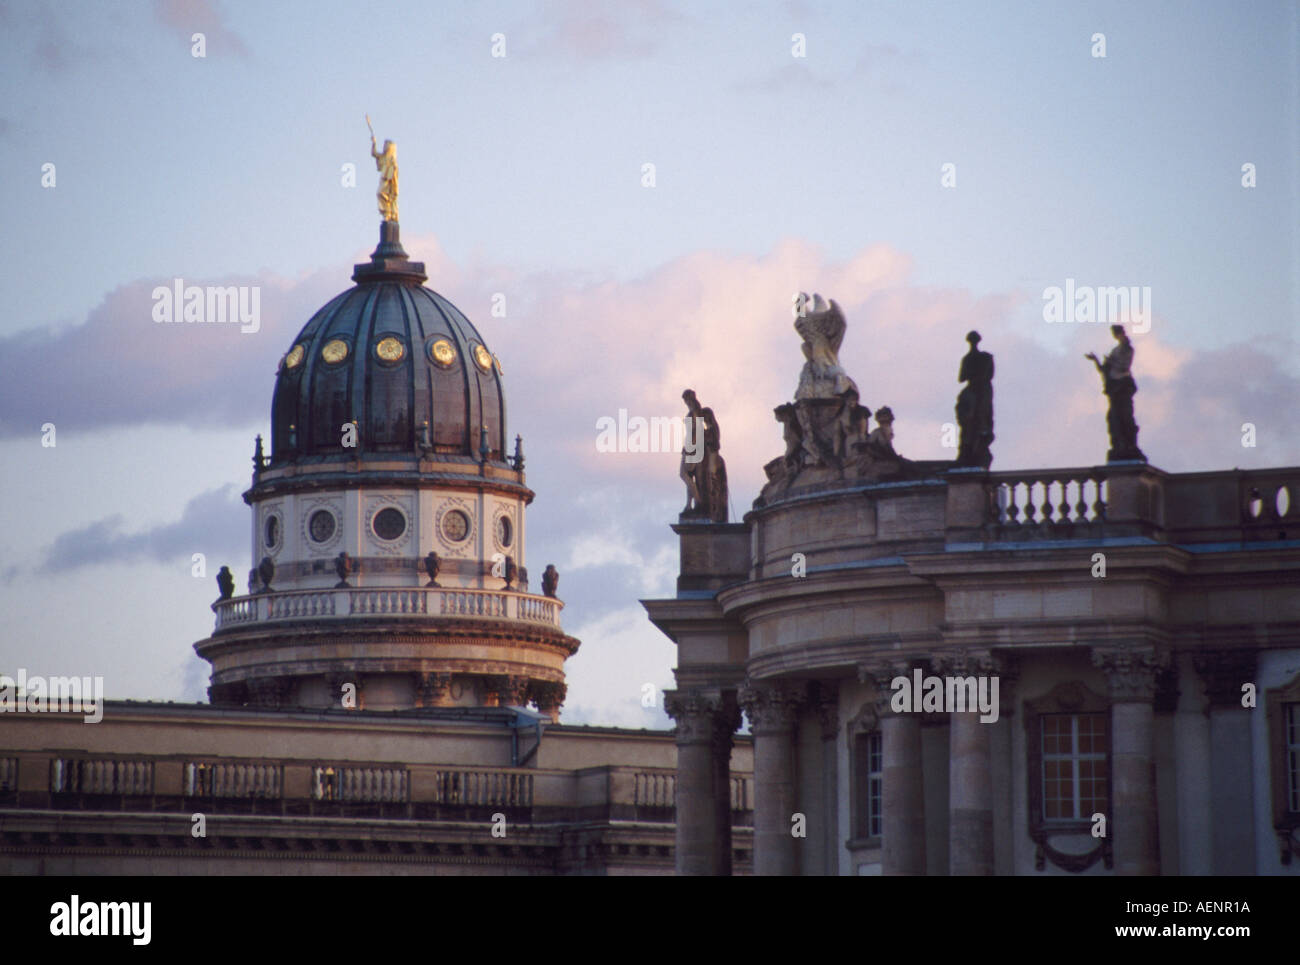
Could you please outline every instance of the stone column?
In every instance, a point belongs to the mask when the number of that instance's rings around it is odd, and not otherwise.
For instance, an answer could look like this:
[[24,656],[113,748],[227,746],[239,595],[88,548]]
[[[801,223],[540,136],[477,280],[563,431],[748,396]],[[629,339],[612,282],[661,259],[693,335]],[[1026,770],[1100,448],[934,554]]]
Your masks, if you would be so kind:
[[676,721],[677,769],[675,788],[676,825],[676,872],[681,875],[731,875],[730,754],[734,732],[739,725],[739,710],[733,693],[692,691],[664,691],[665,711]]
[[876,708],[882,736],[882,875],[922,875],[927,874],[921,726],[921,714],[917,712],[894,713],[890,705],[893,692],[890,685],[895,677],[906,677],[910,686],[911,663],[888,661],[860,669],[859,678],[876,683]]
[[[800,810],[795,801],[796,775],[795,726],[799,708],[806,696],[801,685],[773,682],[747,684],[739,698],[750,721],[754,742],[754,874],[759,875],[797,875],[799,866],[797,849],[798,839],[792,835],[792,816]],[[805,813],[805,831],[808,817]]]
[[1242,706],[1242,684],[1254,682],[1256,655],[1253,651],[1222,650],[1197,654],[1194,659],[1196,671],[1202,677],[1208,702],[1210,759],[1209,764],[1212,872],[1216,875],[1250,875],[1255,873],[1255,844],[1253,802],[1252,738],[1249,709]]
[[[992,722],[982,722],[977,700],[971,710],[950,712],[949,756],[949,873],[955,876],[990,875],[994,872],[993,800],[991,737]],[[996,669],[993,658],[988,652],[959,651],[945,656],[936,663],[936,669],[941,675],[976,679],[978,693],[978,677],[993,678]],[[997,695],[1000,718],[1001,689],[1000,681]],[[989,682],[989,697],[993,695]]]
[[1114,870],[1117,875],[1159,875],[1160,868],[1153,745],[1153,707],[1158,673],[1162,663],[1154,648],[1133,646],[1094,648],[1092,654],[1093,664],[1103,670],[1107,679],[1111,703],[1112,814],[1108,816],[1107,832],[1113,839]]

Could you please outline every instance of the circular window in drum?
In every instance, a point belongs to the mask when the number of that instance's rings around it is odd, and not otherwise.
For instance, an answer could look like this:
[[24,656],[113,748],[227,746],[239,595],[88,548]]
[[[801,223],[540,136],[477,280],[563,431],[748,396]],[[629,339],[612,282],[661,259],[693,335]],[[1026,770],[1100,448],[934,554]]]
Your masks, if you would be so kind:
[[402,360],[405,354],[405,345],[396,337],[388,336],[378,342],[375,349],[376,356],[383,361],[390,362],[397,362]]
[[278,547],[280,543],[281,534],[280,527],[280,518],[276,515],[271,515],[267,517],[264,526],[264,532],[265,544],[268,549],[274,549]]
[[404,534],[407,525],[405,516],[402,512],[392,507],[381,509],[375,516],[373,522],[373,530],[379,538],[388,541],[396,540]]
[[336,521],[334,515],[327,510],[321,509],[316,511],[310,516],[308,526],[311,539],[317,543],[324,543],[329,541],[334,535],[336,528]]
[[321,351],[321,357],[327,363],[334,364],[339,363],[346,359],[348,354],[348,346],[346,342],[340,339],[334,339],[325,344]]
[[495,533],[497,542],[501,547],[506,548],[511,546],[513,535],[513,528],[510,518],[506,516],[498,516],[495,523]]
[[465,540],[468,536],[470,525],[469,517],[463,512],[459,510],[453,510],[446,513],[442,518],[441,527],[443,535],[452,542],[459,542]]
[[456,352],[450,341],[446,339],[438,339],[429,345],[429,353],[432,360],[438,365],[445,368],[450,366],[456,361]]

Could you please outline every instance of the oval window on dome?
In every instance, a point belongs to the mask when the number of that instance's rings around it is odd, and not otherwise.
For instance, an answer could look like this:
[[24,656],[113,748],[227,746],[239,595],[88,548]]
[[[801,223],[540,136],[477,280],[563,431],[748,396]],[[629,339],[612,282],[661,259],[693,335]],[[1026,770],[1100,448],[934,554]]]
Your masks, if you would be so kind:
[[467,538],[470,526],[470,518],[461,510],[451,510],[444,515],[441,522],[442,535],[452,542],[461,542]]
[[492,357],[483,345],[475,343],[473,348],[473,352],[475,360],[480,369],[485,372],[489,372],[492,365]]
[[295,346],[286,354],[284,361],[285,368],[292,369],[297,368],[303,360],[305,352],[303,346],[300,344]]
[[314,512],[309,519],[309,533],[312,540],[318,543],[328,542],[334,535],[336,527],[335,516],[327,510],[321,509]]
[[324,361],[331,364],[342,362],[348,356],[348,346],[345,341],[338,339],[334,339],[324,345],[321,351],[321,356]]
[[507,516],[502,515],[497,517],[495,522],[496,538],[498,544],[505,549],[511,546],[513,535],[513,529],[511,521]]
[[400,510],[390,507],[381,510],[374,516],[373,527],[376,536],[387,541],[395,540],[401,537],[406,529],[406,518]]
[[443,367],[448,367],[455,362],[456,354],[454,346],[446,339],[439,339],[430,344],[429,350],[430,356],[435,363]]
[[492,357],[498,375],[503,375],[503,370],[499,358],[493,354]]
[[401,361],[405,354],[405,347],[400,339],[390,336],[382,339],[376,345],[375,352],[378,358],[384,361],[393,362]]

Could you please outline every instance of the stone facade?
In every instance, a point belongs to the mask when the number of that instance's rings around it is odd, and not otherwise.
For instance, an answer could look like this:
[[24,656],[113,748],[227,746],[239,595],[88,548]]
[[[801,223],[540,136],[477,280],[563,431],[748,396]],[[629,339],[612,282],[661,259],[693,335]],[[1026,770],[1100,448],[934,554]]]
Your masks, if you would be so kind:
[[[736,699],[750,720],[754,745],[754,869],[759,874],[1299,874],[1300,778],[1293,763],[1300,710],[1300,521],[1290,507],[1300,469],[1169,474],[1141,463],[1021,473],[949,468],[899,482],[831,485],[763,500],[739,524],[678,523],[682,565],[675,599],[644,601],[651,620],[678,645],[677,704],[721,707]],[[678,814],[678,873],[726,873],[709,848],[724,830],[720,811],[703,806]],[[678,755],[678,784],[721,793],[712,776],[726,768],[727,733],[712,735],[711,754]],[[983,680],[996,698],[996,715],[968,712],[951,697]],[[901,706],[896,697],[913,678],[946,687],[936,705]]]
[[[107,702],[100,723],[86,724],[78,714],[5,714],[0,731],[0,874],[363,874],[512,875],[673,873],[677,750],[672,733],[553,725],[503,709],[455,709],[404,715],[369,711],[261,711],[190,705]],[[751,867],[750,741],[728,735],[729,749],[726,859],[734,873],[747,873]]]

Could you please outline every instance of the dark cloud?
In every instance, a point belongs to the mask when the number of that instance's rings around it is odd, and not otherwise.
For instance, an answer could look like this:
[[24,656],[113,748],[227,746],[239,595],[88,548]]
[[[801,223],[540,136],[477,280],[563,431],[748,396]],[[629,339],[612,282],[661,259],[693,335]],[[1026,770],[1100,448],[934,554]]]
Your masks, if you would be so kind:
[[152,318],[154,287],[171,287],[172,279],[132,282],[109,293],[80,326],[28,330],[0,339],[0,439],[33,432],[48,421],[69,434],[120,425],[165,424],[201,427],[248,425],[267,416],[277,362],[307,318],[326,300],[328,288],[310,280],[290,289],[258,278],[219,280],[185,277],[185,285],[255,285],[261,288],[261,330],[244,334],[237,324],[155,323]]
[[248,552],[246,518],[247,509],[234,485],[228,485],[199,494],[188,502],[179,520],[131,533],[123,532],[121,515],[104,518],[59,535],[48,549],[38,571],[47,575],[87,566],[109,563],[188,561],[193,553],[203,553],[207,558],[207,567],[212,577],[224,560],[243,559]]

